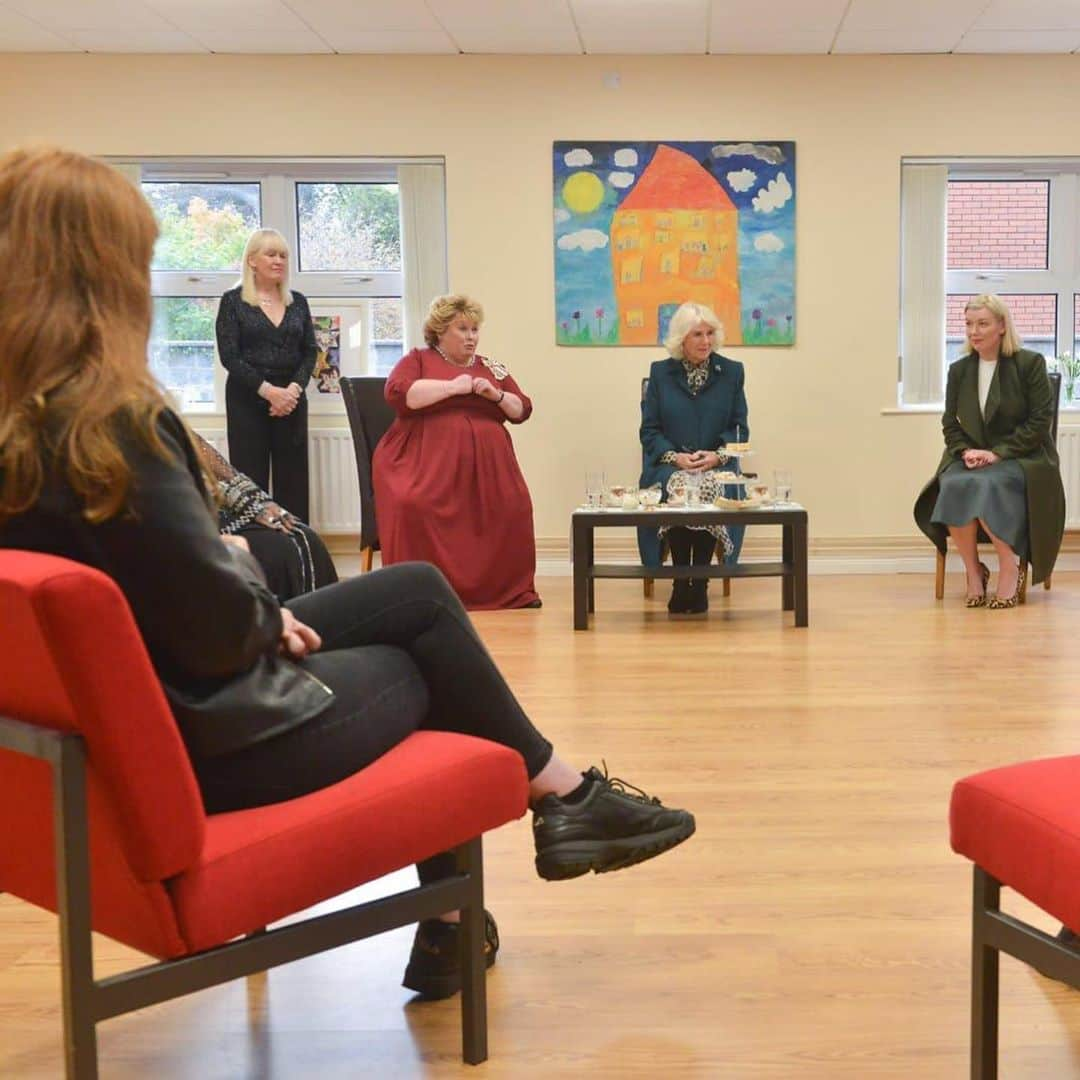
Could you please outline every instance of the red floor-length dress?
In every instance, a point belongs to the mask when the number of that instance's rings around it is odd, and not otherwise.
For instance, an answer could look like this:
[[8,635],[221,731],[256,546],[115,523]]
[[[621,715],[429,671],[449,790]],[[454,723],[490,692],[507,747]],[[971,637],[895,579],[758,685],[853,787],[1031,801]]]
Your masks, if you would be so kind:
[[535,545],[532,504],[505,422],[508,418],[497,404],[478,395],[458,395],[416,411],[406,406],[406,393],[417,379],[452,380],[463,373],[488,379],[497,388],[519,396],[525,409],[516,424],[528,419],[533,406],[508,373],[501,378],[478,357],[468,369],[452,364],[433,348],[413,349],[398,363],[387,380],[385,395],[398,415],[377,448],[373,460],[373,478],[383,565],[417,560],[431,562],[443,571],[467,609],[482,610],[522,607],[535,601]]

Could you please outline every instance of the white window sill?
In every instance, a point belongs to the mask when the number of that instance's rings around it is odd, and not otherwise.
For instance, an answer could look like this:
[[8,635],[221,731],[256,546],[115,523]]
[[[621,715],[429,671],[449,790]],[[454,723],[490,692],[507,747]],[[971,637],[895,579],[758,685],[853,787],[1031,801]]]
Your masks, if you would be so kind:
[[944,407],[943,403],[939,404],[915,405],[903,406],[883,407],[880,411],[880,415],[894,415],[898,416],[913,415],[923,415],[930,414],[940,416],[943,411]]

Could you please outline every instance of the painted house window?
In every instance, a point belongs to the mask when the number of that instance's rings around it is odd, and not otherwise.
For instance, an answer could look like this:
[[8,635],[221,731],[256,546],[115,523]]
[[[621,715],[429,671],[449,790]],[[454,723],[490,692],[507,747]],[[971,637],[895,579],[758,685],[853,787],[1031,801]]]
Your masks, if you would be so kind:
[[661,273],[670,274],[677,274],[679,270],[679,253],[674,251],[665,252],[661,255],[659,268]]
[[657,243],[664,244],[670,243],[672,240],[672,233],[667,230],[657,230],[654,234],[654,238]]
[[690,224],[693,229],[705,229],[705,215],[699,213],[692,216]]
[[662,229],[669,229],[673,227],[674,223],[673,215],[669,213],[658,213],[656,216],[656,227]]
[[1075,297],[1080,288],[1080,159],[1071,159],[994,162],[905,161],[902,168],[901,293],[901,331],[898,399],[901,405],[942,405],[948,365],[964,352],[963,306],[971,296],[995,292],[1008,302],[1024,346],[1043,353],[1050,362],[1063,350],[1073,349],[1077,339]]
[[636,283],[641,281],[642,271],[642,256],[630,257],[623,260],[620,273],[620,281],[624,284]]
[[625,315],[625,321],[628,328],[640,328],[644,326],[644,311],[641,309],[628,309]]

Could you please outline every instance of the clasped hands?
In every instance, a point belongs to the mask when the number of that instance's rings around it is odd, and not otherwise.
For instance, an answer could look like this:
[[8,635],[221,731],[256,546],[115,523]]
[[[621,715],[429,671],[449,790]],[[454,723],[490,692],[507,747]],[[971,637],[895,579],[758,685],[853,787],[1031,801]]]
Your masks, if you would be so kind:
[[302,392],[300,386],[294,382],[285,387],[281,387],[265,384],[260,390],[260,395],[268,402],[270,416],[280,418],[291,414],[299,402]]
[[963,462],[968,469],[976,469],[991,465],[1001,460],[997,454],[990,450],[976,449],[968,449],[963,451],[961,458]]
[[680,452],[675,454],[675,464],[680,470],[690,472],[697,472],[706,471],[718,467],[721,461],[721,457],[717,452],[709,450],[699,450],[692,452]]
[[503,393],[486,378],[470,376],[466,372],[449,381],[455,395],[461,395],[476,394],[490,401],[497,402]]

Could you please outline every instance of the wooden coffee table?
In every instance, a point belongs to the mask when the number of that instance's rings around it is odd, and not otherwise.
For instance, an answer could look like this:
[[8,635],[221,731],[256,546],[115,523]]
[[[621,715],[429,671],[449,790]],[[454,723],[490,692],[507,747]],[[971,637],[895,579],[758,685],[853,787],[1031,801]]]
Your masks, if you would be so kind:
[[[577,509],[571,515],[574,630],[589,629],[589,614],[595,610],[594,583],[597,578],[638,579],[781,577],[782,610],[794,612],[794,626],[808,627],[808,517],[806,509],[796,503],[748,510],[727,510],[710,507],[693,508],[667,507],[662,504],[653,510]],[[714,563],[707,566],[655,566],[612,564],[596,564],[594,557],[594,533],[597,528],[612,527],[707,525],[774,525],[782,527],[782,562],[750,562],[731,565]]]

